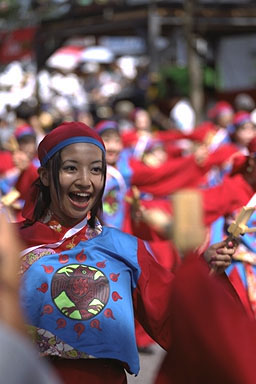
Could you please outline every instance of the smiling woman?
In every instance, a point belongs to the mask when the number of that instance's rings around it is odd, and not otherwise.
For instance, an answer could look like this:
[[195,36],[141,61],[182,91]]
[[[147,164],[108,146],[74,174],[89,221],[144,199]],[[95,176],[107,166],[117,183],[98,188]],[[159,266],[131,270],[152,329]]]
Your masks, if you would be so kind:
[[[101,226],[97,217],[101,216],[103,191],[105,186],[106,172],[105,147],[101,138],[94,130],[79,122],[64,123],[45,136],[38,148],[38,155],[41,163],[38,180],[33,184],[24,208],[23,214],[26,219],[21,225],[20,232],[26,248],[22,252],[22,271],[24,276],[22,291],[22,302],[34,341],[38,345],[41,355],[47,357],[58,371],[64,383],[82,382],[105,383],[126,383],[125,370],[130,373],[137,374],[139,370],[139,361],[134,328],[134,313],[159,344],[166,348],[169,342],[164,329],[169,291],[169,284],[174,276],[159,265],[148,251],[141,240],[112,228]],[[154,290],[160,276],[164,287],[160,290]]]
[[[106,173],[105,148],[102,140],[93,130],[82,123],[64,123],[56,128],[41,141],[38,150],[38,155],[42,166],[38,169],[39,179],[35,182],[30,193],[30,199],[27,199],[24,209],[23,214],[26,219],[25,226],[38,220],[42,221],[42,217],[53,211],[60,224],[69,226],[77,223],[88,214],[90,215],[89,222],[93,228],[95,225],[95,218],[101,209],[101,199],[105,185]],[[66,210],[72,206],[76,210],[80,211],[80,215],[70,216]]]
[[[21,265],[22,281],[21,300],[29,327],[30,333],[41,354],[51,361],[65,384],[71,384],[75,382],[99,384],[108,383],[123,384],[127,383],[125,371],[137,375],[139,371],[139,359],[135,335],[135,318],[139,321],[152,338],[165,349],[169,346],[170,339],[168,302],[173,279],[173,274],[161,266],[151,254],[142,240],[113,228],[102,226],[97,217],[101,216],[103,194],[106,176],[105,148],[101,137],[92,129],[80,122],[62,123],[45,137],[38,147],[38,155],[41,163],[38,180],[33,184],[23,211],[25,221],[20,224],[20,231],[25,247],[21,253]],[[223,249],[224,257],[230,259],[233,249]],[[212,253],[215,257],[217,249],[213,248]]]
[[102,154],[101,149],[94,144],[88,143],[75,143],[66,147],[61,151],[60,158],[59,180],[57,179],[59,186],[56,192],[53,175],[50,169],[45,167],[40,167],[39,170],[40,179],[43,185],[50,188],[51,200],[50,208],[54,213],[60,224],[64,226],[74,225],[81,221],[91,210],[99,198],[104,184],[104,178]]

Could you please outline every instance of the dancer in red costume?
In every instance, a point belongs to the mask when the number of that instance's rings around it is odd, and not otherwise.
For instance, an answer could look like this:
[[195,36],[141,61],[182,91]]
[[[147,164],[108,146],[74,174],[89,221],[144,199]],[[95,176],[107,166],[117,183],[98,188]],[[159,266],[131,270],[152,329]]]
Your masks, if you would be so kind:
[[[134,315],[154,339],[164,348],[168,348],[170,340],[168,313],[169,296],[174,277],[172,273],[161,267],[147,250],[143,241],[113,228],[102,226],[96,218],[100,212],[105,179],[105,150],[103,142],[94,130],[79,122],[62,124],[47,135],[39,145],[39,157],[41,164],[39,171],[40,177],[32,187],[31,193],[23,212],[26,219],[20,226],[20,233],[27,248],[22,251],[21,268],[23,276],[23,284],[21,298],[32,336],[42,355],[47,357],[55,367],[66,384],[76,381],[90,381],[96,384],[108,383],[126,383],[126,375],[124,369],[131,373],[138,374],[139,364],[134,332]],[[226,243],[222,242],[206,251],[204,256],[209,264],[219,270],[229,265],[235,249],[226,247]]]
[[12,151],[4,151],[0,156],[1,161],[0,178],[0,187],[2,195],[6,195],[14,189],[18,191],[20,197],[13,203],[13,216],[15,221],[22,221],[21,211],[23,207],[27,191],[32,182],[35,181],[38,176],[37,169],[39,165],[39,161],[36,155],[37,150],[36,137],[34,130],[29,126],[23,125],[18,127],[14,133],[13,141],[14,140]]
[[226,280],[211,277],[208,270],[197,257],[189,256],[184,262],[177,273],[173,286],[170,299],[170,306],[171,320],[169,324],[169,330],[172,335],[172,341],[171,346],[159,370],[155,384],[214,384],[218,383],[233,384],[254,384],[256,380],[255,365],[256,343],[256,323],[248,318],[240,302],[234,297]]

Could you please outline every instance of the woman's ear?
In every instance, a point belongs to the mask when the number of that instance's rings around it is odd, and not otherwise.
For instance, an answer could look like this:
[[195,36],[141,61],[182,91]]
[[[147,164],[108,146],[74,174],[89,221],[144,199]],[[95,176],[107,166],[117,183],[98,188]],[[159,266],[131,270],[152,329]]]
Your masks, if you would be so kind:
[[42,167],[39,167],[38,172],[40,179],[43,185],[47,187],[49,186],[49,181],[50,175],[49,177],[49,172],[46,168]]

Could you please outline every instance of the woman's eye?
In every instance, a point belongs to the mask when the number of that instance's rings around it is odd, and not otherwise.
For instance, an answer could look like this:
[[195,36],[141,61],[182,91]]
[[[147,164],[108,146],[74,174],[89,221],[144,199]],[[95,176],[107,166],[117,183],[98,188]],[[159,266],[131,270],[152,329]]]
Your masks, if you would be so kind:
[[76,167],[74,166],[66,166],[65,165],[64,170],[68,172],[72,172],[76,170]]
[[97,174],[101,174],[102,172],[102,168],[100,167],[93,167],[91,171],[93,172],[91,173]]

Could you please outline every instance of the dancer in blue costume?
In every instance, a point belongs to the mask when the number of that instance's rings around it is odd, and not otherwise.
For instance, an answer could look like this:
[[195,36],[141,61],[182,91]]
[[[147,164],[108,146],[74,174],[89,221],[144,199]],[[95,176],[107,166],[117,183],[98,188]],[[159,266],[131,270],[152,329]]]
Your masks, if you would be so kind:
[[[168,303],[173,274],[161,267],[147,250],[143,241],[113,228],[102,226],[97,218],[101,210],[106,174],[105,149],[102,139],[96,132],[81,122],[64,123],[49,133],[39,145],[38,153],[41,164],[39,171],[39,178],[32,187],[23,212],[26,219],[21,225],[20,232],[26,247],[22,252],[21,268],[23,276],[22,303],[32,334],[41,354],[48,357],[58,371],[64,383],[84,382],[103,383],[126,383],[125,370],[136,375],[139,371],[139,361],[134,329],[134,317],[138,319],[148,332],[162,347],[167,348],[170,343],[170,335],[168,331]],[[205,255],[206,260],[217,268],[229,265],[234,249],[228,249],[224,243],[207,251]]]
[[130,171],[128,165],[128,160],[131,155],[131,151],[128,149],[123,150],[123,145],[119,131],[118,123],[116,121],[108,120],[103,120],[96,125],[95,128],[96,132],[100,135],[104,143],[106,150],[106,161],[107,165],[106,182],[103,197],[103,208],[102,219],[104,224],[122,230],[123,226],[125,211],[125,196],[130,185],[129,183],[130,179]]

